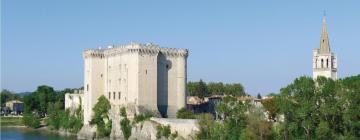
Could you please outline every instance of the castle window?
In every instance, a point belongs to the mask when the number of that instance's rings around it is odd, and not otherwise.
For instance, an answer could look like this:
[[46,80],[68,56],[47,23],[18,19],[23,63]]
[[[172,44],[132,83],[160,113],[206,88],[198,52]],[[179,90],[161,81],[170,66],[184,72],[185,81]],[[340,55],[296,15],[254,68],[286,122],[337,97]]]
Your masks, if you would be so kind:
[[324,61],[325,60],[321,59],[321,68],[323,68],[323,65]]
[[120,101],[121,97],[121,92],[118,92],[118,98]]
[[115,94],[117,93],[113,92],[113,98],[115,101]]
[[109,101],[111,98],[111,92],[109,92],[108,95]]

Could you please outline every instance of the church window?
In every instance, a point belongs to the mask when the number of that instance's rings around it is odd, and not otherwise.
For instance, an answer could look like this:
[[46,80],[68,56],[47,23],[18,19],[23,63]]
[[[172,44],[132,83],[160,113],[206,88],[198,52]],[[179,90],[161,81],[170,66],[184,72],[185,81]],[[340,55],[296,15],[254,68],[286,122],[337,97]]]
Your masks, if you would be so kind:
[[146,73],[147,75],[147,70],[145,71]]
[[325,60],[321,59],[321,68],[323,68],[323,65],[324,61]]
[[328,60],[327,58],[326,63],[327,68],[329,68],[328,64],[329,64]]
[[118,92],[118,98],[120,101],[121,97],[121,92]]
[[108,98],[111,99],[111,92],[108,93]]
[[115,101],[115,94],[117,93],[113,92],[113,98]]
[[102,79],[103,75],[103,74],[100,75]]
[[87,84],[86,90],[89,91],[89,84]]

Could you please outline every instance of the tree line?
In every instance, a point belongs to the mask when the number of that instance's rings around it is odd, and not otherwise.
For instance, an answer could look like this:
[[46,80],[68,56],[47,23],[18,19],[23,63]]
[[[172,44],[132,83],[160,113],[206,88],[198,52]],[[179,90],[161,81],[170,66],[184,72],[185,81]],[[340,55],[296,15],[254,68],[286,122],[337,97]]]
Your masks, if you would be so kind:
[[191,81],[187,83],[187,88],[189,97],[190,96],[197,96],[201,98],[207,97],[213,95],[227,95],[242,96],[246,95],[244,88],[240,83],[229,83],[225,84],[221,82],[211,82],[207,83],[200,79],[200,81],[196,82],[191,82]]
[[221,102],[216,107],[216,111],[220,116],[215,118],[208,114],[196,115],[199,120],[200,131],[197,133],[196,138],[201,140],[206,139],[222,140],[243,139],[257,140],[258,139],[283,139],[287,140],[296,139],[321,139],[325,140],[332,139],[354,140],[360,138],[360,75],[357,75],[334,81],[334,80],[321,77],[314,80],[310,77],[300,77],[296,79],[290,84],[280,90],[280,93],[272,94],[270,98],[261,100],[262,106],[258,107],[246,101],[240,101],[231,96],[225,96]]

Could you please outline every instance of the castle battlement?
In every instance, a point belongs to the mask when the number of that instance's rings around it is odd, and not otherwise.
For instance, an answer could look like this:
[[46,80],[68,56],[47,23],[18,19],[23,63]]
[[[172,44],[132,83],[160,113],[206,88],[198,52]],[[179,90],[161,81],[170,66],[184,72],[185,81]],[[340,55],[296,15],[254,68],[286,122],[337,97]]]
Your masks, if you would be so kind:
[[112,46],[108,46],[108,48],[90,49],[85,50],[83,53],[84,58],[91,57],[99,57],[101,58],[126,53],[138,53],[142,55],[146,54],[151,55],[156,55],[159,53],[161,53],[166,56],[175,57],[179,56],[182,57],[187,57],[188,55],[188,51],[187,49],[177,48],[163,48],[158,46],[158,45],[150,43],[143,44],[139,43],[131,43],[126,45]]

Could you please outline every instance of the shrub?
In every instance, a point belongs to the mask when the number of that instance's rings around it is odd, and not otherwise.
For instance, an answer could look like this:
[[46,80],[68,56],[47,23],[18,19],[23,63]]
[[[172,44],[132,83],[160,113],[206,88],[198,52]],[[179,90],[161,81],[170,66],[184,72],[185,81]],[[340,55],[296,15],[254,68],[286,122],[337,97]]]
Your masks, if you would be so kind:
[[134,122],[137,123],[142,122],[146,120],[148,120],[153,116],[150,114],[143,114],[137,115],[135,114],[134,118]]
[[97,135],[100,137],[105,137],[110,135],[112,126],[112,121],[109,119],[108,112],[111,108],[110,102],[106,99],[106,97],[102,95],[98,98],[98,102],[95,105],[93,109],[94,113],[94,115],[91,121],[90,122],[91,125],[97,125]]
[[159,139],[163,136],[168,139],[171,133],[171,130],[170,125],[165,126],[159,125],[155,128],[157,129],[157,133],[156,135],[157,139]]
[[181,110],[180,108],[176,114],[176,117],[180,119],[195,119],[195,114],[194,113],[190,111],[185,108],[181,108]]
[[131,135],[131,130],[132,128],[130,124],[130,120],[127,118],[126,111],[126,110],[123,106],[120,110],[120,115],[122,118],[120,122],[121,128],[123,134],[125,139],[128,140]]
[[40,117],[35,113],[27,112],[25,113],[24,113],[23,117],[23,121],[26,126],[33,128],[39,128],[41,123],[40,122]]

